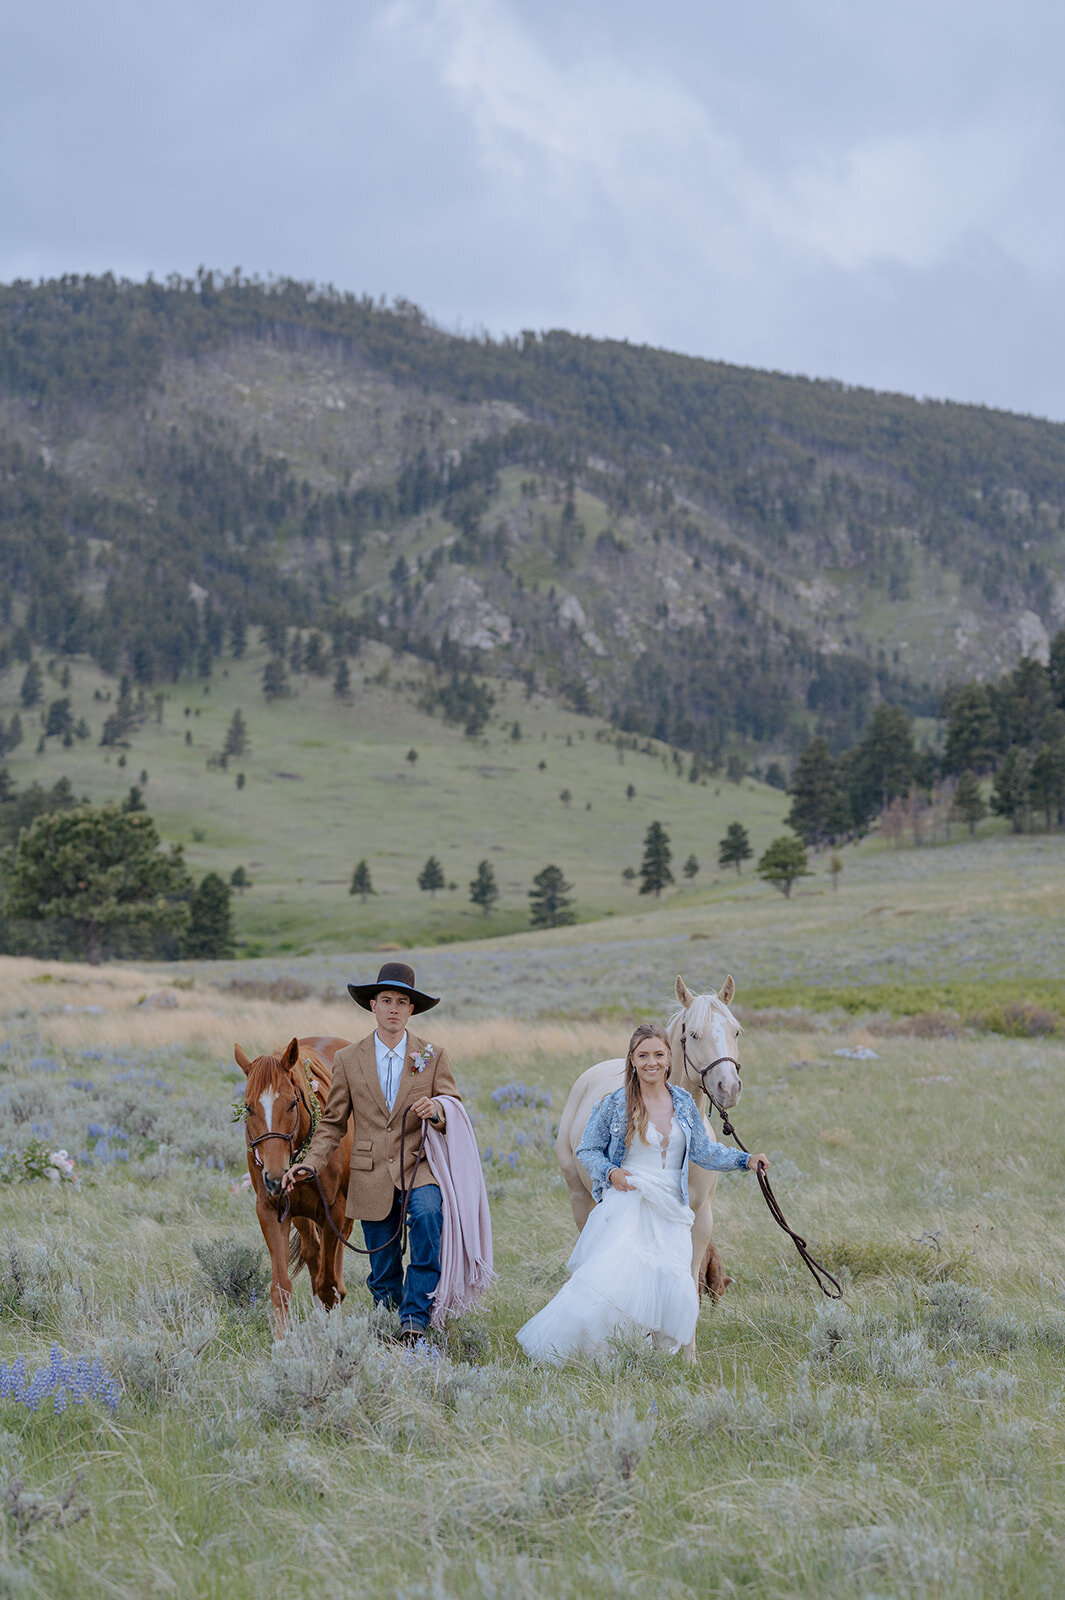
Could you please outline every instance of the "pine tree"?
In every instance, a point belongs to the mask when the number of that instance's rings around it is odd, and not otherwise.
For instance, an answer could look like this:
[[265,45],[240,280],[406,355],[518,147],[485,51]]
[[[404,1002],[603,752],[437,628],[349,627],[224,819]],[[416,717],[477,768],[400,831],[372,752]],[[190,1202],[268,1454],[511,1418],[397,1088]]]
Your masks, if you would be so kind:
[[231,888],[218,873],[208,872],[194,891],[189,901],[189,919],[182,945],[183,955],[191,959],[226,959],[234,954],[234,935],[231,906]]
[[987,687],[978,683],[969,683],[961,686],[951,698],[948,722],[943,751],[943,768],[945,772],[959,774],[967,770],[986,771],[992,763],[998,740],[998,726]]
[[227,757],[239,757],[246,753],[249,747],[248,730],[241,711],[236,708],[226,732],[223,745],[223,754]]
[[528,892],[531,903],[531,921],[533,926],[549,928],[571,924],[577,920],[570,896],[571,885],[557,866],[550,864],[533,878],[533,888]]
[[313,631],[308,639],[304,657],[304,667],[306,671],[315,675],[324,677],[328,671],[328,659],[325,652],[321,636],[317,631]]
[[1060,819],[1065,804],[1065,741],[1060,740],[1043,744],[1033,758],[1030,777],[1030,794],[1032,803],[1043,810],[1047,831],[1052,828],[1052,817],[1056,813]]
[[741,863],[751,857],[752,852],[747,831],[741,823],[733,822],[727,828],[725,837],[719,842],[718,853],[718,864],[722,867],[734,864],[738,875],[741,871]]
[[916,756],[910,718],[900,706],[881,704],[875,710],[861,744],[861,748],[870,781],[879,793],[881,805],[886,807],[892,799],[908,794]]
[[243,894],[244,890],[253,885],[244,866],[239,865],[233,869],[230,878],[230,885],[237,890],[239,894]]
[[350,697],[351,685],[349,665],[345,657],[341,656],[338,662],[333,684],[333,694],[338,698],[346,700]]
[[23,677],[20,687],[20,700],[23,708],[29,710],[41,702],[43,691],[43,675],[39,664],[36,660],[31,660]]
[[368,895],[376,893],[373,887],[370,871],[364,857],[355,866],[349,893],[353,895],[358,894],[364,904]]
[[470,902],[480,907],[487,916],[499,897],[499,891],[492,865],[485,859],[479,863],[476,878],[470,882]]
[[700,865],[696,857],[693,853],[689,855],[684,864],[683,873],[686,879],[693,883],[695,878],[700,870]]
[[674,881],[669,864],[672,858],[669,839],[661,823],[654,821],[648,828],[644,841],[644,854],[640,869],[640,893],[660,896],[662,889]]
[[435,856],[431,855],[427,860],[417,879],[418,886],[421,890],[429,892],[431,896],[435,896],[436,891],[445,887],[446,879],[441,864]]
[[51,702],[48,708],[45,725],[45,737],[63,737],[73,734],[73,720],[69,696]]
[[1000,763],[992,784],[991,799],[991,809],[997,815],[1010,818],[1013,833],[1022,833],[1028,811],[1032,762],[1027,750],[1012,746]]
[[108,937],[127,929],[172,933],[186,920],[183,901],[191,884],[179,845],[164,853],[152,818],[146,812],[124,813],[114,806],[84,807],[41,815],[20,836],[8,883],[6,910],[10,917],[67,923],[90,964],[100,961]]
[[967,824],[971,836],[975,834],[976,825],[987,815],[987,806],[982,795],[979,780],[970,768],[960,774],[951,805],[951,814]]
[[237,612],[232,615],[229,622],[231,653],[234,660],[242,659],[246,651],[247,637],[247,622],[243,612]]
[[262,691],[267,700],[272,702],[289,694],[290,690],[285,663],[279,655],[268,660],[262,674]]
[[788,825],[808,845],[817,847],[834,832],[830,824],[837,819],[841,796],[836,768],[827,741],[821,737],[814,737],[799,756],[790,790],[792,804],[786,819]]

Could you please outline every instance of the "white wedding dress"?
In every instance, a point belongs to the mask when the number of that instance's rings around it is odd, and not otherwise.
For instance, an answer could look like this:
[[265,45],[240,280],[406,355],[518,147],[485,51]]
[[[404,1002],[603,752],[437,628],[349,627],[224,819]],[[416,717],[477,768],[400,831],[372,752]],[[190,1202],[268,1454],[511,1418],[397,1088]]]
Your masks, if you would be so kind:
[[674,1351],[691,1342],[698,1315],[698,1296],[691,1269],[693,1211],[680,1199],[680,1175],[686,1149],[684,1135],[674,1116],[666,1148],[656,1127],[649,1122],[647,1145],[636,1135],[622,1162],[635,1189],[622,1193],[609,1184],[589,1217],[567,1264],[572,1276],[551,1301],[519,1330],[517,1339],[531,1358],[558,1363],[571,1355],[604,1352],[612,1334],[642,1331],[651,1335],[657,1348]]

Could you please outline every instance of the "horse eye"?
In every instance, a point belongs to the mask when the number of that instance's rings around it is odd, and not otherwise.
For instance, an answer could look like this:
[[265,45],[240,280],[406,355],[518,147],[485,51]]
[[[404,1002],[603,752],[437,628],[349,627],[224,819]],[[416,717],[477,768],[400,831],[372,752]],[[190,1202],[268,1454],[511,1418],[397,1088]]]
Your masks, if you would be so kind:
[[697,1041],[701,1035],[696,1031],[691,1032],[691,1037],[693,1041]]

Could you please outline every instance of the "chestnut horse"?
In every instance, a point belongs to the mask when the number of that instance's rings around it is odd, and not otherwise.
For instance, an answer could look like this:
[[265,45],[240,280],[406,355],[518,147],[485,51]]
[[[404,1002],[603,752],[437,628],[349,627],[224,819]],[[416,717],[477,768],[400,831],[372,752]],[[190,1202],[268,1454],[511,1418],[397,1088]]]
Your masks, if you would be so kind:
[[[277,1338],[284,1334],[292,1286],[289,1269],[307,1265],[314,1295],[329,1310],[344,1299],[343,1244],[327,1224],[316,1185],[309,1183],[296,1185],[280,1215],[281,1180],[287,1168],[300,1160],[318,1122],[331,1086],[333,1058],[349,1041],[333,1037],[293,1039],[286,1048],[250,1060],[237,1043],[233,1055],[246,1076],[243,1119],[246,1127],[248,1165],[256,1196],[256,1213],[272,1262],[271,1292]],[[346,1240],[353,1224],[345,1215],[353,1127],[350,1120],[348,1130],[320,1177],[334,1227]],[[297,1235],[290,1252],[290,1216]]]
[[[729,1008],[736,987],[730,975],[718,994],[693,994],[679,975],[674,988],[681,1008],[671,1018],[667,1029],[672,1055],[670,1081],[688,1090],[695,1097],[710,1139],[716,1138],[701,1105],[708,1090],[720,1108],[731,1109],[738,1101],[742,1088],[737,1062],[738,1036],[742,1029]],[[592,1210],[591,1181],[575,1154],[594,1105],[624,1082],[624,1059],[603,1061],[585,1070],[575,1081],[562,1114],[556,1145],[556,1154],[569,1190],[572,1210],[579,1233]],[[698,1290],[707,1290],[716,1303],[732,1280],[725,1275],[719,1252],[711,1241],[713,1220],[712,1201],[718,1174],[692,1164],[689,1169],[689,1203],[694,1214],[692,1268]]]

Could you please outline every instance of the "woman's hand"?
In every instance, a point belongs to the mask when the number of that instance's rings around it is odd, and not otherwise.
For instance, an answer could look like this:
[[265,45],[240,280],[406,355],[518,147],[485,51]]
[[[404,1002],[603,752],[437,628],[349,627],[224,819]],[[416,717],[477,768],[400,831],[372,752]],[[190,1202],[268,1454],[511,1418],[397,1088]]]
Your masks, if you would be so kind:
[[767,1174],[769,1166],[767,1157],[763,1153],[749,1154],[748,1165],[748,1170],[752,1170],[761,1175]]
[[626,1192],[635,1191],[636,1186],[629,1181],[629,1174],[625,1168],[613,1168],[608,1175],[608,1180],[613,1187],[620,1192]]

